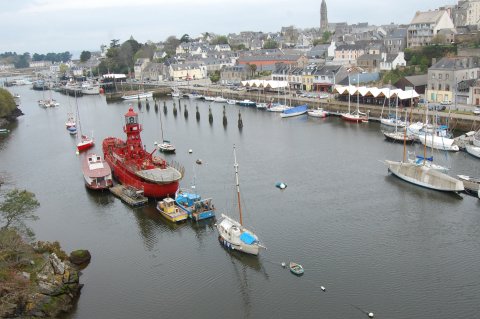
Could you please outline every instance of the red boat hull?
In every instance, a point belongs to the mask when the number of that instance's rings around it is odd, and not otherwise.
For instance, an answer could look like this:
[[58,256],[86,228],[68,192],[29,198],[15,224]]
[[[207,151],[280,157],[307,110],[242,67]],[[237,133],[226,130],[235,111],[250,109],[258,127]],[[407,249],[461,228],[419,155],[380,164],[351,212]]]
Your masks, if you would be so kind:
[[345,121],[359,123],[359,122],[368,121],[368,118],[366,117],[362,117],[356,118],[358,117],[353,117],[346,115],[342,115],[341,118]]
[[160,184],[152,183],[142,180],[141,178],[124,168],[123,165],[113,163],[110,156],[106,154],[105,159],[111,167],[113,175],[124,185],[131,186],[144,191],[144,196],[158,198],[164,198],[170,196],[175,196],[176,193],[179,187],[179,182],[177,181],[164,184]]
[[85,144],[77,145],[77,149],[79,152],[84,151],[94,146],[94,142],[93,141],[90,143]]

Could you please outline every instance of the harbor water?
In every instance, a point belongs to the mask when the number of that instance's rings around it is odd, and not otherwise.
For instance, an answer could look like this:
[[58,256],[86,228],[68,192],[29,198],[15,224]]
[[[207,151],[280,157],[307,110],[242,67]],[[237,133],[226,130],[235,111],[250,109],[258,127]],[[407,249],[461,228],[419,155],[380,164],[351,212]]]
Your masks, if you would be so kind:
[[[141,208],[131,208],[109,193],[97,193],[85,189],[81,168],[81,156],[75,153],[76,140],[65,129],[66,114],[78,108],[83,132],[94,136],[96,143],[94,151],[101,154],[101,141],[108,136],[125,137],[122,127],[129,102],[106,103],[104,96],[86,96],[76,99],[52,92],[60,107],[41,109],[36,101],[43,98],[43,93],[19,86],[14,92],[21,95],[21,108],[25,115],[9,128],[12,133],[0,136],[0,170],[8,182],[1,190],[13,187],[24,188],[35,193],[41,205],[36,212],[40,219],[30,224],[39,240],[59,241],[65,250],[89,249],[93,259],[80,278],[85,285],[75,309],[67,318],[76,319],[99,318],[365,318],[370,311],[378,318],[478,318],[480,311],[480,201],[475,197],[436,192],[408,184],[388,174],[383,159],[401,160],[404,146],[385,142],[378,123],[348,124],[335,117],[316,119],[305,116],[281,119],[279,114],[226,104],[227,126],[222,123],[223,104],[181,99],[178,114],[174,117],[172,99],[161,100],[156,113],[152,99],[148,111],[144,101],[139,117],[144,129],[142,138],[147,150],[153,151],[155,141],[161,141],[161,133],[177,147],[177,154],[165,156],[167,160],[181,163],[186,168],[181,187],[188,188],[194,183],[199,195],[213,198],[218,218],[223,212],[238,219],[234,189],[233,146],[237,148],[244,224],[255,232],[267,248],[257,257],[230,253],[219,244],[214,220],[173,225],[160,216],[153,201]],[[450,167],[450,175],[462,174],[480,176],[479,161],[463,152],[449,154],[433,152],[434,160]],[[293,276],[281,263],[298,262],[306,269],[302,277]],[[421,156],[424,150],[419,144],[407,147]],[[236,127],[240,110],[244,129]],[[282,191],[274,186],[279,181],[288,187]],[[213,115],[213,124],[208,121],[209,104]],[[200,121],[195,118],[196,104],[200,112]],[[165,100],[168,110],[167,114],[162,113]],[[132,101],[133,109],[138,110],[137,101]]]

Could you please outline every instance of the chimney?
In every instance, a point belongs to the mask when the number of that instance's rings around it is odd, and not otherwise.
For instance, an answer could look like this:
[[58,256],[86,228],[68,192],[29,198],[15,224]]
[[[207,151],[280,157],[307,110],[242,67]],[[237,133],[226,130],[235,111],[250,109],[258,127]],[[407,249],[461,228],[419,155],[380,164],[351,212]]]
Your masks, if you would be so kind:
[[432,65],[433,65],[437,62],[437,58],[432,58]]

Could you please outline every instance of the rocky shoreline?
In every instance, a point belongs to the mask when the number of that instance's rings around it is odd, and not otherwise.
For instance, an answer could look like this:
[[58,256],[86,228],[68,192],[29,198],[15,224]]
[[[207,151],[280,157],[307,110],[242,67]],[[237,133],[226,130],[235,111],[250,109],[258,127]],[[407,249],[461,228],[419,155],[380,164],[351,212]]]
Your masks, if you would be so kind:
[[[12,266],[6,269],[1,269],[0,276],[3,276],[0,288],[0,318],[56,318],[72,309],[76,302],[83,286],[80,282],[81,271],[90,261],[90,253],[86,250],[78,250],[71,253],[69,258],[61,249],[58,243],[38,242],[31,245],[22,243],[22,258]],[[1,252],[6,253],[2,246]]]
[[24,115],[24,113],[17,107],[11,114],[3,118],[0,118],[0,128],[6,126],[12,122],[13,122],[20,116]]

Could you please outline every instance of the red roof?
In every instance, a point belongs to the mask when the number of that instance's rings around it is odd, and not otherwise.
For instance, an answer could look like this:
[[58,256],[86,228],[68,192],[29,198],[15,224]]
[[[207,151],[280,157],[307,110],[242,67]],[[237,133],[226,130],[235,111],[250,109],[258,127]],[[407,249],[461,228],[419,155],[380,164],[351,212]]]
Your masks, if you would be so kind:
[[134,112],[133,108],[129,108],[129,110],[125,115],[126,117],[135,116],[138,114],[135,112]]

